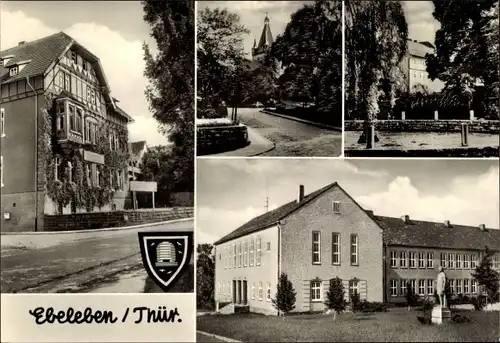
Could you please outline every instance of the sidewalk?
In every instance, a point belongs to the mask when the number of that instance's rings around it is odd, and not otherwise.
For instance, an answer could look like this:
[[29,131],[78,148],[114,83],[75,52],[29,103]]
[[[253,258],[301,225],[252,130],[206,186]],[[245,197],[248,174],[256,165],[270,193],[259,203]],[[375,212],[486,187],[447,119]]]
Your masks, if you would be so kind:
[[270,151],[275,148],[275,144],[266,138],[262,136],[254,129],[248,126],[247,127],[248,135],[248,139],[250,142],[250,144],[243,148],[238,149],[222,153],[217,154],[205,155],[211,157],[248,157],[257,156]]
[[338,131],[342,132],[342,128],[325,124],[315,122],[295,117],[281,114],[265,110],[262,110],[259,112],[275,116],[290,120],[299,122],[315,126],[326,129]]

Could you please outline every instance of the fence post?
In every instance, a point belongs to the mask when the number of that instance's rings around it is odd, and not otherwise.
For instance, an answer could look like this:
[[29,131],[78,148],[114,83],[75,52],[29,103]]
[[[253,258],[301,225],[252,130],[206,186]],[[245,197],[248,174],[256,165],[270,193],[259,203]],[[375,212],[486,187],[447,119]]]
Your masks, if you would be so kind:
[[474,114],[474,110],[470,110],[470,119],[472,122],[475,118]]
[[366,134],[366,147],[367,149],[371,149],[374,148],[375,144],[375,126],[373,122],[371,122],[366,128],[365,130]]
[[401,118],[401,120],[404,120],[402,121],[406,120],[406,116],[405,111],[402,111]]
[[439,120],[439,117],[438,112],[436,109],[434,112],[434,120]]
[[462,123],[461,126],[461,145],[464,147],[468,146],[468,124],[466,123]]

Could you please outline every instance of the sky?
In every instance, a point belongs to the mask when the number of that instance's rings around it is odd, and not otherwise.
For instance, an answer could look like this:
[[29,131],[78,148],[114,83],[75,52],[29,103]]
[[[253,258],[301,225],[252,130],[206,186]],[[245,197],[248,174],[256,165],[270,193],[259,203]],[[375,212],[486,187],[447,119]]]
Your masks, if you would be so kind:
[[434,44],[435,32],[440,28],[440,24],[432,15],[434,8],[432,1],[403,1],[402,5],[405,15],[408,27],[408,38],[413,40],[422,41],[428,41]]
[[129,125],[129,141],[146,140],[149,146],[164,145],[168,140],[157,131],[157,123],[149,112],[144,90],[148,82],[143,75],[144,67],[142,44],[146,41],[151,48],[156,49],[156,43],[149,35],[149,27],[143,20],[143,10],[139,1],[0,1],[0,46],[2,50],[15,46],[21,41],[30,41],[63,31],[72,37],[100,59],[110,86],[112,95],[120,101],[120,107],[133,117],[135,122]]
[[491,228],[499,228],[499,168],[498,161],[482,160],[429,160],[415,159],[411,160],[353,159],[348,160],[330,159],[197,159],[196,238],[198,243],[212,243],[253,218],[265,212],[266,197],[269,197],[269,211],[297,198],[298,185],[304,185],[306,195],[336,181],[365,209],[374,211],[375,215],[398,217],[408,214],[412,219],[442,222],[448,220],[456,224],[476,226],[483,224]]
[[270,28],[274,39],[276,39],[277,35],[283,33],[290,19],[291,14],[303,6],[304,3],[309,3],[312,1],[197,1],[198,11],[206,7],[211,8],[226,8],[230,12],[239,15],[240,19],[240,23],[250,30],[250,34],[244,36],[244,49],[250,59],[251,55],[251,51],[255,38],[258,44],[263,28],[265,16],[267,11],[270,22]]

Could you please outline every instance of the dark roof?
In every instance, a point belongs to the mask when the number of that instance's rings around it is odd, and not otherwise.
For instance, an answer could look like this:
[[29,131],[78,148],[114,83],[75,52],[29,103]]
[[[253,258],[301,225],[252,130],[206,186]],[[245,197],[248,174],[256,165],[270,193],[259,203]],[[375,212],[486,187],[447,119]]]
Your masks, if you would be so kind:
[[213,245],[218,245],[243,236],[269,227],[275,224],[303,206],[310,201],[317,197],[337,184],[337,182],[334,182],[305,196],[303,200],[299,203],[295,200],[285,204],[271,211],[265,213],[251,220],[217,241]]
[[500,230],[489,228],[483,231],[478,227],[451,224],[451,227],[447,227],[444,223],[424,221],[410,219],[409,224],[407,224],[400,218],[370,215],[384,230],[384,242],[388,245],[396,245],[422,247],[437,248],[464,249],[464,250],[473,249],[473,250],[488,248],[494,250],[500,250]]
[[[59,57],[73,41],[71,37],[61,32],[33,41],[16,46],[0,52],[0,58],[11,55],[15,56],[8,61],[4,67],[0,67],[0,80],[3,82],[8,82],[34,76],[41,75],[46,71],[53,61]],[[31,61],[16,75],[10,78],[8,67],[27,60]]]
[[139,154],[145,147],[146,145],[146,141],[140,141],[136,142],[132,142],[130,143],[131,147],[131,152],[134,156]]
[[117,113],[126,118],[129,123],[135,122],[134,121],[134,119],[118,106],[115,103],[116,111]]
[[255,53],[258,54],[264,51],[265,51],[266,48],[271,46],[274,42],[272,34],[270,28],[269,23],[269,19],[266,14],[263,30],[260,37],[259,44],[257,45]]

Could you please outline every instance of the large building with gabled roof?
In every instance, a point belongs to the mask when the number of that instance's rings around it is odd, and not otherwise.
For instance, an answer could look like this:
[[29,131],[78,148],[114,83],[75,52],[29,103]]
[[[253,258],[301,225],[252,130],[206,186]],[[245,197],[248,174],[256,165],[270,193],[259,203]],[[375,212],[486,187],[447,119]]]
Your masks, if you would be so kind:
[[[128,195],[127,167],[128,163],[128,124],[134,121],[118,104],[118,100],[112,97],[110,87],[99,58],[62,31],[31,42],[21,42],[16,46],[0,52],[1,107],[1,231],[43,231],[45,215],[98,211],[123,208]],[[79,191],[83,186],[88,192]]]
[[295,312],[321,311],[325,309],[324,301],[331,279],[338,277],[343,280],[346,301],[355,290],[363,300],[391,303],[404,302],[407,286],[420,296],[432,295],[439,265],[445,267],[453,293],[471,295],[477,294],[479,290],[471,273],[482,257],[486,247],[497,252],[494,261],[494,268],[499,269],[500,230],[488,228],[481,224],[476,227],[453,224],[448,221],[441,223],[413,220],[407,215],[397,218],[379,216],[363,208],[338,184],[334,182],[305,196],[303,185],[299,186],[297,199],[256,217],[215,242],[215,299],[221,312],[228,313],[241,309],[268,314],[278,314],[272,304],[277,288],[278,278],[281,273],[286,273],[297,294]]

